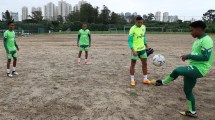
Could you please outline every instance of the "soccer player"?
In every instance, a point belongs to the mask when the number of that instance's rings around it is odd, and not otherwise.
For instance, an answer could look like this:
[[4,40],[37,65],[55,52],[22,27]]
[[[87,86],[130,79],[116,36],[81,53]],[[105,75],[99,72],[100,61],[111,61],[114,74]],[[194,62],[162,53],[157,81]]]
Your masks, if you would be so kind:
[[144,77],[143,78],[143,83],[145,84],[149,84],[150,82],[147,77],[147,56],[153,53],[153,49],[148,49],[147,42],[145,34],[146,32],[146,28],[143,24],[143,18],[141,16],[137,16],[139,17],[136,17],[136,24],[132,27],[131,28],[129,32],[128,43],[129,46],[131,50],[131,61],[130,72],[131,82],[131,86],[135,86],[136,85],[134,75],[136,62],[139,57],[142,63],[142,69]]
[[205,33],[206,24],[201,21],[197,21],[190,24],[191,30],[191,35],[196,39],[192,47],[192,53],[190,54],[182,55],[181,57],[183,62],[184,61],[189,60],[190,62],[188,66],[181,67],[177,67],[171,74],[164,79],[162,80],[157,80],[155,84],[158,86],[165,85],[178,78],[178,76],[184,76],[184,90],[186,97],[189,110],[190,111],[180,112],[183,115],[193,117],[197,117],[197,115],[195,105],[195,98],[192,92],[193,88],[194,88],[197,81],[197,78],[200,78],[206,76],[206,75],[212,67],[213,60],[214,54],[213,41],[210,36]]
[[[4,41],[3,39],[5,50],[6,50],[7,58],[7,75],[8,77],[12,77],[14,75],[18,75],[17,71],[16,73],[17,56],[17,49],[19,52],[19,48],[17,44],[15,39],[14,24],[13,22],[9,22],[8,25],[9,29],[8,30],[4,32]],[[11,60],[13,57],[13,68],[11,73],[10,66]]]
[[90,30],[87,29],[87,24],[83,24],[82,27],[82,29],[80,29],[78,34],[77,45],[79,48],[78,61],[78,65],[82,64],[81,63],[81,57],[82,51],[85,51],[85,60],[84,64],[87,64],[88,60],[87,61],[88,57],[88,51],[90,46],[91,48],[91,37]]

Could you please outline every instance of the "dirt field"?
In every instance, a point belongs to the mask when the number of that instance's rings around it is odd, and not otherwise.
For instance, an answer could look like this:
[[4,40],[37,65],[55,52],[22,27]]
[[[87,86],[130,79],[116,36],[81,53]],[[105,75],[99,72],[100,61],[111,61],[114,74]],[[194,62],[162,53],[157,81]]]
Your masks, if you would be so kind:
[[[137,83],[137,87],[130,87],[129,64],[130,66],[130,52],[127,43],[127,35],[93,35],[93,44],[90,50],[90,57],[89,62],[92,64],[79,66],[76,64],[77,58],[76,35],[39,35],[28,37],[22,37],[16,38],[21,50],[19,50],[17,71],[20,75],[13,78],[7,78],[5,73],[6,59],[2,43],[0,47],[0,120],[186,120],[190,118],[179,115],[179,111],[183,110],[187,110],[185,96],[183,92],[183,86],[182,77],[173,82],[168,85],[160,87],[151,86],[142,84],[143,75],[142,74],[140,61],[138,61],[135,75]],[[194,39],[189,35],[147,35],[149,46],[155,48],[155,54],[159,53],[164,55],[166,59],[166,64],[161,68],[153,66],[150,60],[152,57],[151,55],[148,61],[149,79],[161,79],[170,73],[176,66],[187,65],[187,62],[185,63],[180,60],[181,53],[190,53],[190,48]],[[215,66],[207,77],[199,79],[194,91],[196,98],[196,104],[199,120],[215,120],[214,116],[215,110],[215,81]],[[215,36],[211,37],[215,40]],[[82,58],[82,63],[84,62]]]

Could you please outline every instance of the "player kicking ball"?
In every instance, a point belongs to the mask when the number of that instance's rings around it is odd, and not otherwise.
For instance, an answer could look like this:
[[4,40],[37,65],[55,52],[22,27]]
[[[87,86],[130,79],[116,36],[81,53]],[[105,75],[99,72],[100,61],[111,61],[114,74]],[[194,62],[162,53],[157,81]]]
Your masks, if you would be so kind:
[[[4,41],[3,41],[7,56],[7,75],[8,77],[12,77],[14,75],[18,75],[17,71],[16,73],[17,56],[17,51],[19,51],[19,48],[15,40],[14,24],[13,22],[9,22],[8,25],[9,29],[8,30],[4,32]],[[13,66],[12,73],[10,69],[11,60],[13,57]]]
[[143,18],[140,16],[139,15],[136,19],[136,24],[132,27],[131,28],[129,32],[128,43],[129,46],[131,50],[131,61],[130,72],[131,82],[131,86],[135,86],[136,85],[134,75],[135,71],[135,67],[137,59],[140,58],[140,59],[142,63],[142,69],[144,77],[143,78],[143,83],[145,84],[149,84],[150,82],[147,77],[147,56],[148,56],[153,53],[153,49],[149,48],[148,50],[147,42],[145,34],[146,32],[146,28],[143,24]]
[[88,64],[88,55],[89,47],[91,47],[91,37],[90,30],[87,29],[87,25],[85,24],[83,24],[82,27],[82,29],[80,29],[78,34],[77,45],[79,48],[78,60],[77,64],[80,65],[81,63],[81,59],[82,51],[85,51],[85,60],[84,64]]
[[195,98],[192,92],[192,91],[196,84],[197,80],[197,78],[200,78],[206,76],[206,75],[212,67],[213,60],[214,54],[213,41],[210,36],[205,33],[206,24],[201,21],[197,21],[190,24],[191,30],[191,35],[196,39],[192,47],[192,52],[191,54],[183,55],[181,57],[183,62],[184,61],[189,60],[190,62],[188,66],[181,67],[177,67],[171,74],[164,79],[162,80],[157,80],[154,84],[158,86],[165,85],[178,78],[178,76],[184,76],[184,92],[186,96],[188,106],[189,110],[184,112],[179,112],[183,115],[191,117],[197,117],[197,114],[195,106]]

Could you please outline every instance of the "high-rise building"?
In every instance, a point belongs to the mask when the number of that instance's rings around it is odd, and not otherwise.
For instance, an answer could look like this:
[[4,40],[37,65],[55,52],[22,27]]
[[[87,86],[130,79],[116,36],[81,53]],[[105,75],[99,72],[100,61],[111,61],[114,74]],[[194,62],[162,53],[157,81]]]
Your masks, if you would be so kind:
[[163,15],[163,22],[168,22],[169,20],[169,13],[168,12],[164,12]]
[[132,14],[130,12],[126,12],[125,14],[125,18],[127,22],[131,22],[131,18]]
[[176,22],[178,20],[178,16],[169,16],[169,18],[168,22]]
[[49,3],[46,5],[45,4],[44,11],[44,15],[46,20],[48,20],[52,21],[57,20],[56,11],[56,6],[51,2]]
[[159,11],[155,13],[155,21],[161,21],[161,12]]
[[28,14],[29,16],[28,12],[28,8],[24,6],[23,8],[22,6],[22,20],[24,20],[28,19]]
[[130,17],[131,15],[131,13],[130,12],[126,12],[125,15],[125,17]]
[[40,7],[32,7],[32,12],[39,11],[43,12],[42,11],[42,8]]
[[74,13],[75,12],[79,11],[79,8],[77,3],[73,8]]
[[[12,20],[13,18],[15,22],[18,21],[19,21],[19,17],[18,12],[10,12],[11,17],[12,15]],[[5,16],[5,12],[2,12],[2,21],[6,21],[3,16]]]
[[58,15],[61,15],[64,19],[65,21],[65,17],[71,13],[72,12],[72,8],[71,4],[70,4],[65,1],[62,0],[58,2]]
[[196,20],[197,19],[193,18],[192,17],[191,22],[195,22]]
[[137,12],[135,12],[131,15],[136,16],[138,15]]

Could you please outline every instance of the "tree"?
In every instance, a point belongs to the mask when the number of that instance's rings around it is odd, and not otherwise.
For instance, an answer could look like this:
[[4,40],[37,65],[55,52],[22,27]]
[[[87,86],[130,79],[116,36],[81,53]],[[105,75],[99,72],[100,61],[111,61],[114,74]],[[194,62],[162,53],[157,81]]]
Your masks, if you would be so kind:
[[150,13],[149,12],[147,19],[147,21],[152,21],[154,18],[154,14]]
[[14,20],[10,14],[10,13],[7,9],[5,13],[3,16],[3,17],[7,22],[11,21],[15,21]]
[[110,12],[111,12],[108,8],[107,6],[103,5],[103,9],[101,10],[101,14],[99,16],[100,23],[107,24],[111,23],[110,22]]
[[62,15],[58,15],[57,17],[57,21],[61,23],[63,23],[63,19]]
[[33,13],[32,11],[32,16],[29,15],[31,19],[32,19],[38,23],[41,23],[43,20],[42,12],[40,11],[34,11]]
[[91,23],[94,22],[93,15],[94,17],[94,9],[91,4],[87,3],[82,5],[81,4],[80,13],[80,21],[83,22]]
[[202,17],[203,21],[211,23],[211,22],[215,22],[215,10],[209,9],[211,10],[209,10],[205,13],[203,15],[203,19]]

